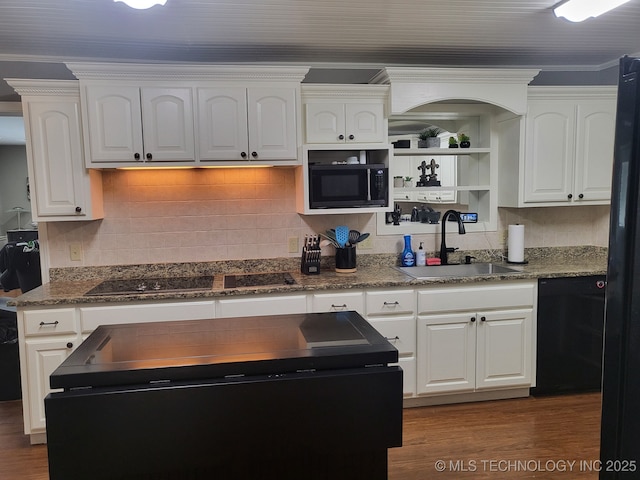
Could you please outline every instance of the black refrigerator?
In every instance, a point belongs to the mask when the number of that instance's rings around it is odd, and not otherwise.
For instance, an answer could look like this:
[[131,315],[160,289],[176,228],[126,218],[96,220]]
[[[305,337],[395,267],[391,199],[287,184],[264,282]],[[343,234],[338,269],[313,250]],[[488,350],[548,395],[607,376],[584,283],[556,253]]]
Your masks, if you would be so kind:
[[640,207],[640,59],[625,56],[620,62],[615,139],[610,224],[609,251],[605,313],[605,329],[603,371],[601,438],[600,460],[602,466],[599,479],[640,479]]

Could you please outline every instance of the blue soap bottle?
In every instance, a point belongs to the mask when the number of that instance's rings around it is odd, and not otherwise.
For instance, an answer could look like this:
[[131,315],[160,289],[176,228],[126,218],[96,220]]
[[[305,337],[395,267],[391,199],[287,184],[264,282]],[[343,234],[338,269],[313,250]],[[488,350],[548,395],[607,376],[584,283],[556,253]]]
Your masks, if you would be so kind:
[[412,249],[411,244],[411,235],[404,235],[404,241],[405,243],[401,258],[401,265],[404,267],[411,267],[415,266],[415,255]]

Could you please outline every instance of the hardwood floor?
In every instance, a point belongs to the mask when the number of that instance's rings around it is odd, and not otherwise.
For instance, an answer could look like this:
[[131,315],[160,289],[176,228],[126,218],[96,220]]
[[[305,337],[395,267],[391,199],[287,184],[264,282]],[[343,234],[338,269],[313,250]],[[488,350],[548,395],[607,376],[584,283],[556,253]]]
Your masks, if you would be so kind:
[[[404,447],[389,450],[389,480],[444,480],[448,479],[469,480],[492,478],[503,479],[598,479],[596,471],[585,471],[599,458],[600,393],[567,396],[530,398],[455,405],[404,409]],[[30,446],[28,438],[22,434],[21,401],[0,402],[0,480],[48,480],[46,445]],[[443,471],[437,471],[437,460],[445,461]]]

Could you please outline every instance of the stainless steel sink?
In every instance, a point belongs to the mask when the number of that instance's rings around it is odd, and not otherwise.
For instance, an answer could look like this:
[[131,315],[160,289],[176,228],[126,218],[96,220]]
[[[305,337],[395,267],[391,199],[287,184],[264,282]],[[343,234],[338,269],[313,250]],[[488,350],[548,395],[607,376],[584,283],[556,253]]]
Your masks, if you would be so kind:
[[446,277],[453,277],[476,276],[496,274],[504,274],[521,273],[518,269],[492,263],[474,263],[472,264],[448,265],[409,267],[395,267],[400,271],[416,279],[426,279]]

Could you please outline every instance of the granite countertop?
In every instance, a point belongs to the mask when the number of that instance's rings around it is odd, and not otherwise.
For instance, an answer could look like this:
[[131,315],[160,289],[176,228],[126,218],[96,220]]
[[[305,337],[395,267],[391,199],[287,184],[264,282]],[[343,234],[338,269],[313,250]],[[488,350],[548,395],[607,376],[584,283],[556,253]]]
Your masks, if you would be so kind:
[[[324,257],[320,275],[304,275],[299,272],[299,259],[250,260],[230,262],[215,262],[192,264],[161,264],[105,267],[88,267],[72,269],[52,269],[50,282],[9,301],[8,304],[22,307],[119,302],[217,298],[233,296],[366,288],[413,287],[442,284],[460,284],[507,280],[534,280],[539,278],[574,277],[606,274],[607,262],[607,250],[599,247],[564,247],[560,248],[527,249],[525,256],[529,262],[525,265],[507,264],[519,273],[456,277],[446,277],[422,280],[414,279],[394,267],[397,263],[397,255],[359,255],[356,273],[335,273],[330,257]],[[101,296],[83,296],[86,292],[104,280],[179,275],[199,275],[214,274],[212,290]],[[256,287],[223,288],[223,276],[230,273],[278,272],[289,271],[296,282],[292,285]],[[459,255],[471,254],[480,262],[507,263],[486,256],[486,252],[464,252]]]

